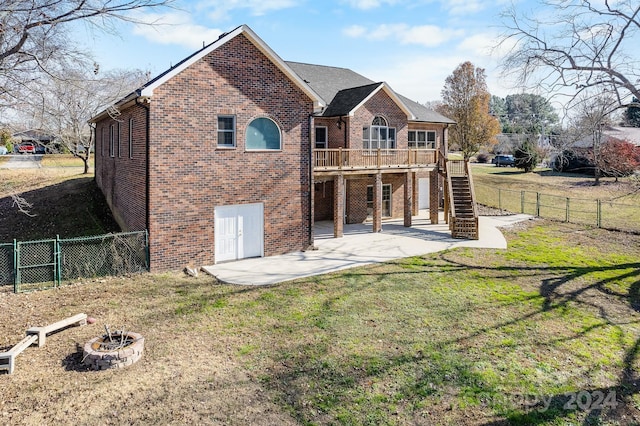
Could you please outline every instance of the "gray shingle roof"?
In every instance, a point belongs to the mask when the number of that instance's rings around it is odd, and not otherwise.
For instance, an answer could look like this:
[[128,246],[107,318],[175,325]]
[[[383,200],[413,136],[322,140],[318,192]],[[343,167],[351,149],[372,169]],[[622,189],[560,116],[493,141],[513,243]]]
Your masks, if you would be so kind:
[[332,100],[327,109],[323,112],[322,116],[329,117],[343,116],[347,115],[359,104],[381,85],[383,83],[374,83],[369,85],[340,90]]
[[[334,67],[286,61],[287,65],[303,79],[329,106],[322,116],[330,116],[345,115],[351,110],[345,110],[348,105],[356,106],[381,84],[367,78],[349,69]],[[411,111],[416,118],[415,121],[454,124],[454,121],[413,101],[406,97],[398,94],[399,97]],[[334,105],[334,101],[339,103]]]
[[285,61],[288,66],[295,72],[317,93],[322,97],[326,104],[329,104],[340,90],[362,86],[369,85],[375,82],[351,70],[344,68],[307,64],[302,63]]

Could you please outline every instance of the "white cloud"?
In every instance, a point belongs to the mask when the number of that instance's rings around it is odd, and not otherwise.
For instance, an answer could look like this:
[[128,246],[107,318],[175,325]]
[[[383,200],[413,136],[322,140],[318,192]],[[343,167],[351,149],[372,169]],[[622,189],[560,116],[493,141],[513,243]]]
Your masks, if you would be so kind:
[[252,16],[260,16],[272,11],[281,10],[299,5],[300,1],[296,0],[226,0],[222,1],[214,0],[209,0],[198,3],[198,9],[204,10],[213,9],[207,15],[215,21],[223,20],[229,18],[229,12],[241,9],[248,10]]
[[375,41],[394,40],[405,45],[420,45],[428,47],[433,47],[441,45],[446,42],[464,35],[464,30],[453,30],[431,25],[416,26],[412,27],[406,24],[383,24],[369,30],[364,27],[356,25],[343,29],[343,34],[355,38],[364,38],[368,40]]
[[462,51],[488,56],[493,54],[498,42],[497,38],[494,34],[484,33],[478,33],[466,38],[460,43],[458,45],[458,49]]
[[363,75],[377,81],[384,80],[397,92],[415,101],[422,103],[440,99],[440,94],[447,76],[465,59],[459,56],[439,56],[436,61],[432,55],[412,56],[400,61],[390,61],[384,69],[362,70]]
[[133,30],[134,34],[142,36],[148,40],[156,43],[169,45],[170,44],[182,46],[191,49],[198,49],[203,47],[203,43],[208,44],[216,40],[223,31],[219,29],[209,28],[196,24],[192,22],[189,14],[178,12],[164,14],[139,14],[134,18],[143,22],[155,25],[135,25]]
[[397,0],[346,0],[345,2],[350,6],[357,9],[364,10],[368,10],[372,9],[377,8],[385,4],[388,5],[392,5],[399,2]]
[[447,77],[463,62],[470,61],[477,67],[485,68],[489,89],[492,94],[503,97],[514,92],[511,82],[506,81],[504,77],[500,75],[495,58],[483,55],[475,55],[470,52],[455,50],[451,51],[441,50],[434,54],[426,54],[404,57],[400,60],[388,60],[385,67],[381,68],[374,65],[368,69],[357,69],[356,71],[375,81],[385,81],[397,92],[419,103],[424,103],[428,101],[439,100]]
[[343,33],[348,36],[354,38],[358,38],[363,37],[366,33],[366,28],[362,26],[358,25],[353,25],[349,27],[348,27],[343,30]]

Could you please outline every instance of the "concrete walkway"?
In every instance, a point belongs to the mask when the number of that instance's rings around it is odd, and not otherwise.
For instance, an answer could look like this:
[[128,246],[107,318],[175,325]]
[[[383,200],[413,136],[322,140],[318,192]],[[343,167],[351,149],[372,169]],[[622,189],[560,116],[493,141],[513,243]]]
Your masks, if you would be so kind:
[[343,238],[333,238],[333,222],[316,222],[315,227],[315,245],[317,249],[304,252],[297,252],[276,256],[249,259],[206,266],[201,269],[225,283],[247,285],[267,285],[309,276],[318,275],[364,265],[430,253],[458,247],[506,249],[507,243],[499,228],[530,219],[528,215],[479,217],[480,240],[467,240],[451,239],[447,224],[431,225],[426,211],[413,218],[413,227],[405,228],[401,219],[383,222],[383,230],[379,233],[371,233],[371,224],[345,225]]
[[25,155],[8,155],[9,160],[0,165],[0,169],[26,169],[41,168],[41,163],[42,155],[27,154]]

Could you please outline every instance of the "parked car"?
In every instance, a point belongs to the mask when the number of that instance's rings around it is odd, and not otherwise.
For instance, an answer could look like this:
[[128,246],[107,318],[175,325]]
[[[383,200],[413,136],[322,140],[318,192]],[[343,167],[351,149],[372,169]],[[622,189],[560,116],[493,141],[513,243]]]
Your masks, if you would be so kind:
[[492,159],[492,163],[496,165],[497,167],[504,166],[509,166],[514,167],[515,165],[515,160],[513,156],[514,155],[497,155]]
[[36,149],[35,145],[31,142],[27,142],[19,145],[18,150],[19,153],[22,154],[26,153],[30,154],[34,154],[36,153]]

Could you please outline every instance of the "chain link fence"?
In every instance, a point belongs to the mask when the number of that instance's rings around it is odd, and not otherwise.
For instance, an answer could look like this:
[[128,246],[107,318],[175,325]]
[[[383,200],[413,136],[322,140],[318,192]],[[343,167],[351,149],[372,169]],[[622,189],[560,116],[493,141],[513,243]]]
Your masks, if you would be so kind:
[[0,244],[0,285],[13,285],[15,293],[58,286],[63,282],[84,278],[92,278],[102,276],[115,276],[148,271],[148,235],[146,231],[138,232],[111,234],[101,236],[19,242]]
[[529,191],[512,190],[480,184],[475,184],[476,201],[480,204],[498,209],[505,214],[522,213],[548,219],[591,226],[606,229],[640,233],[640,205],[599,200],[574,198]]

